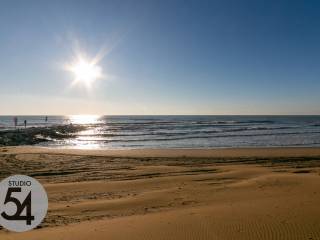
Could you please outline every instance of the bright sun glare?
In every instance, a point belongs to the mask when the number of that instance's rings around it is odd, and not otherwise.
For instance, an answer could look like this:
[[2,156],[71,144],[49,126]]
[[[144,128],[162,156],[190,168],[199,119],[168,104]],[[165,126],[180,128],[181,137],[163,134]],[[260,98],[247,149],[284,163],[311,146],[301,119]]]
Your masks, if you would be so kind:
[[88,87],[92,87],[90,86],[97,80],[103,77],[102,69],[97,63],[95,60],[89,60],[83,57],[78,57],[78,59],[72,63],[67,65],[66,68],[69,71],[74,75],[74,83],[76,84],[80,83],[84,84]]
[[69,116],[69,117],[72,124],[93,124],[98,123],[99,117],[101,116],[95,115],[73,115]]

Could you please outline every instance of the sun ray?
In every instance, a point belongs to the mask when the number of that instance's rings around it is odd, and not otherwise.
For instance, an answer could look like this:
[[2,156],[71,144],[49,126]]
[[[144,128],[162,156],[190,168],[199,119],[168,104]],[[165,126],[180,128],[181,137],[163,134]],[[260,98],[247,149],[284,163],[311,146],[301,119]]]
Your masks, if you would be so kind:
[[86,57],[82,54],[78,53],[74,60],[72,62],[65,65],[65,70],[66,70],[72,73],[74,77],[72,84],[73,85],[78,84],[82,84],[86,86],[88,88],[90,88],[95,81],[104,77],[103,73],[102,68],[99,64],[99,60],[101,60],[102,59],[97,60],[96,58],[92,59],[90,59]]

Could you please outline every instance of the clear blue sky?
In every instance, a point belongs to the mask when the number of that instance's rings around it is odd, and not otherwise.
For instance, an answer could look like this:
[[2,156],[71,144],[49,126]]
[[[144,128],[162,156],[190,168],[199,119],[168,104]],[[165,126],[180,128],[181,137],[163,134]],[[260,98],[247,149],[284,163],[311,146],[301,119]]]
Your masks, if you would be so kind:
[[[259,0],[245,1],[234,0],[206,1],[106,1],[32,1],[1,1],[0,10],[0,114],[320,114],[320,1],[304,1]],[[108,77],[96,81],[89,90],[80,85],[70,86],[74,76],[64,70],[62,66],[73,58],[74,50],[79,48],[92,58],[102,49],[107,50],[106,54],[99,64]]]

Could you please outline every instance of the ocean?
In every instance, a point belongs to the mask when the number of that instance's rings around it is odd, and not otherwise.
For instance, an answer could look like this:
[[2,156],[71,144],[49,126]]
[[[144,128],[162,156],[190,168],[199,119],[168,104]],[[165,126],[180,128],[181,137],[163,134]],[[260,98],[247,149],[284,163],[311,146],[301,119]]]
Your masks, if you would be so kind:
[[[51,127],[55,125],[81,124],[86,126],[86,129],[72,134],[72,137],[65,139],[50,139],[50,141],[39,143],[38,146],[69,148],[98,149],[124,149],[147,148],[217,148],[240,147],[268,147],[291,146],[320,146],[320,116],[102,116],[81,115],[77,116],[49,116],[46,123],[45,116],[18,116],[18,128],[24,128],[23,120],[27,120],[27,127]],[[3,131],[14,128],[13,116],[0,116],[0,131]]]

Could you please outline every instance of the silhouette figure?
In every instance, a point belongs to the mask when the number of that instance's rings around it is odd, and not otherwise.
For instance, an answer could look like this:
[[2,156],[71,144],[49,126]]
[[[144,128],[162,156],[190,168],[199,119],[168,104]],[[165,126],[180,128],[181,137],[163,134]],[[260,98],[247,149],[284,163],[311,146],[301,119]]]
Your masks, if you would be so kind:
[[16,128],[18,123],[18,118],[16,117],[13,118],[14,124],[15,129]]

